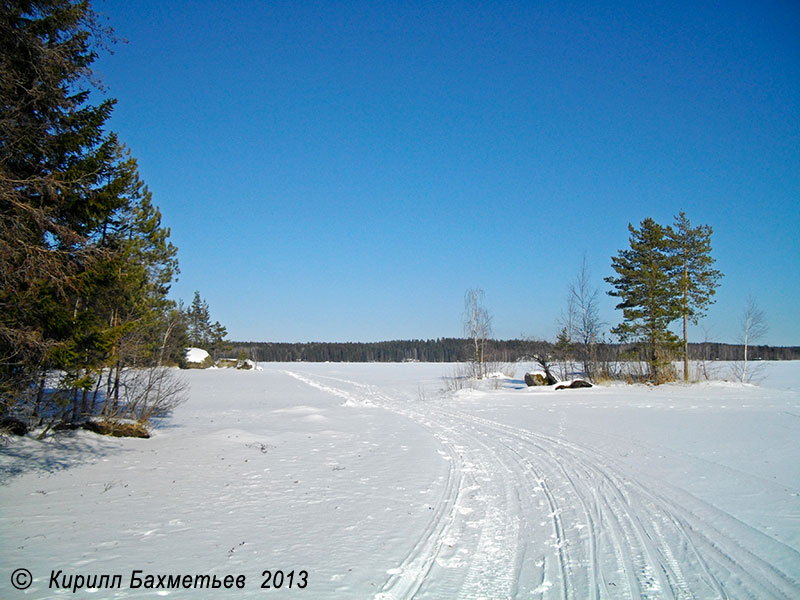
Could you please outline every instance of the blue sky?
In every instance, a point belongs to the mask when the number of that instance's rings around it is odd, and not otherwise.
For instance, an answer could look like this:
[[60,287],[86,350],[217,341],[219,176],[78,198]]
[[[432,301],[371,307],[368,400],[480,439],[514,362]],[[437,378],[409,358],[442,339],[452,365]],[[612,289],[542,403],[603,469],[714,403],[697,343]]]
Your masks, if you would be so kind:
[[602,278],[611,275],[610,257],[629,245],[627,225],[649,217],[666,225],[682,209],[694,224],[712,225],[715,264],[725,275],[708,315],[692,333],[695,340],[735,341],[747,294],[752,294],[767,316],[769,344],[800,345],[800,241],[800,6],[795,2],[644,3],[422,2],[248,2],[95,0],[95,7],[126,42],[95,64],[117,106],[109,125],[131,149],[178,248],[182,272],[172,294],[189,302],[197,289],[210,305],[213,318],[227,326],[230,339],[269,341],[368,341],[460,335],[464,291],[483,288],[496,337],[554,337],[567,293],[584,255],[601,296],[601,317],[612,327],[622,317]]

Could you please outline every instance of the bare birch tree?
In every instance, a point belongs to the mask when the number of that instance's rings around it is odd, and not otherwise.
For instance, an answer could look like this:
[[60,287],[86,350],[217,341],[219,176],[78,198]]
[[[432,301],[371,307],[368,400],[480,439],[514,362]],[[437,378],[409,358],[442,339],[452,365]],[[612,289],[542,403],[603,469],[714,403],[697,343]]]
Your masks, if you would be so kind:
[[748,296],[745,307],[740,320],[740,342],[743,346],[743,358],[741,364],[734,366],[736,377],[743,383],[751,380],[754,374],[753,369],[748,375],[748,351],[750,346],[755,342],[759,341],[768,331],[764,312],[760,308],[755,300],[752,296]]
[[574,313],[572,332],[579,342],[579,359],[581,360],[585,376],[591,379],[595,376],[597,357],[597,346],[602,325],[599,317],[598,306],[598,291],[591,283],[591,275],[586,262],[586,256],[584,255],[580,270],[569,287],[570,310]]
[[485,306],[485,293],[481,288],[468,289],[464,298],[464,334],[470,341],[472,350],[470,362],[473,376],[479,379],[486,376],[486,345],[491,333],[491,317]]

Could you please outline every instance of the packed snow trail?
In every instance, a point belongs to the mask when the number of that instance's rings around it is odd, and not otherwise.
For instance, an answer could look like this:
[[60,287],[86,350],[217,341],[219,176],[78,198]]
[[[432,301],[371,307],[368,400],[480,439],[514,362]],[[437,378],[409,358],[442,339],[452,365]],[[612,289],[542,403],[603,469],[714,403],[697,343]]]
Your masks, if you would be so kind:
[[612,457],[587,446],[471,414],[440,402],[418,402],[401,393],[341,378],[285,372],[290,376],[345,400],[345,405],[377,406],[422,424],[441,443],[441,456],[450,463],[446,483],[425,527],[401,564],[388,568],[387,579],[375,600],[401,600],[413,598],[485,598],[610,599],[799,598],[800,583],[756,554],[753,547],[800,560],[798,552],[690,494],[657,481],[642,481],[618,467]]

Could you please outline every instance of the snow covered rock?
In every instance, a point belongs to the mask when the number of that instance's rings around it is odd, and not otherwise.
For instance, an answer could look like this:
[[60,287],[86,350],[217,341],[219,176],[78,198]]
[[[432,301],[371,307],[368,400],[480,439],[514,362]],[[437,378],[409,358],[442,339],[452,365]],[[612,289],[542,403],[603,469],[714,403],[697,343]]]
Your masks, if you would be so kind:
[[213,360],[207,351],[200,348],[191,347],[185,349],[185,360],[188,368],[206,368],[213,365]]

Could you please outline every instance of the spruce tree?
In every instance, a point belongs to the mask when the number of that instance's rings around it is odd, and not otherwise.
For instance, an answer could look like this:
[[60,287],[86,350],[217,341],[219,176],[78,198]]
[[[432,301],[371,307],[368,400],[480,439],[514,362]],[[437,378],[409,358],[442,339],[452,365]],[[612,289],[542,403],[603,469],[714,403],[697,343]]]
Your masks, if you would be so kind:
[[91,36],[100,31],[88,6],[65,1],[17,2],[0,4],[0,182],[0,328],[1,386],[7,395],[25,387],[34,370],[50,362],[71,363],[81,351],[74,330],[80,306],[70,300],[77,288],[88,286],[82,275],[98,254],[84,242],[103,214],[113,209],[114,196],[102,192],[108,173],[104,168],[115,151],[116,139],[101,134],[101,125],[109,117],[114,101],[108,100],[96,106],[87,105],[88,91],[78,85],[91,76],[90,66],[95,57],[90,45]]
[[682,344],[684,381],[689,380],[687,322],[695,323],[704,315],[707,308],[714,301],[713,297],[722,273],[712,268],[715,261],[711,256],[711,227],[706,225],[693,227],[682,210],[675,218],[674,226],[667,228],[667,234],[672,246],[671,250],[678,262],[678,280],[680,295],[680,312],[683,328]]
[[679,289],[676,276],[678,264],[665,228],[650,218],[642,221],[638,230],[629,224],[630,248],[619,252],[618,256],[612,257],[612,266],[617,275],[604,279],[615,288],[607,293],[622,300],[615,308],[622,310],[624,321],[611,331],[619,336],[623,342],[635,342],[643,344],[650,378],[657,383],[668,378],[669,369],[668,358],[679,339],[669,329],[669,325],[680,316]]
[[210,327],[211,329],[209,307],[206,301],[201,298],[199,291],[195,291],[192,303],[187,311],[187,335],[189,344],[193,347],[208,349],[210,341]]
[[573,342],[567,327],[562,327],[557,336],[554,346],[555,355],[560,365],[561,379],[565,380],[569,377],[570,368],[573,357]]
[[210,352],[215,361],[223,353],[231,349],[230,343],[226,340],[227,332],[226,328],[217,321],[211,323],[208,303],[202,299],[198,291],[195,291],[191,306],[186,312],[186,331],[188,343],[192,346],[202,348]]
[[[91,104],[90,92],[95,80],[91,67],[99,47],[110,41],[111,32],[100,27],[88,1],[64,0],[13,0],[0,4],[0,251],[0,391],[3,408],[9,408],[23,390],[50,368],[64,372],[64,386],[72,390],[73,416],[78,412],[78,393],[85,395],[103,368],[122,355],[123,340],[135,338],[140,349],[152,343],[146,325],[171,309],[166,294],[176,269],[175,249],[168,241],[169,231],[160,225],[160,215],[138,177],[137,166],[115,134],[104,129],[115,102],[112,98]],[[141,365],[145,357],[140,353],[130,360]]]
[[227,329],[216,320],[214,323],[210,325],[208,332],[209,336],[209,352],[215,360],[219,359],[224,353],[229,351],[232,349],[232,345],[225,339],[227,335]]

